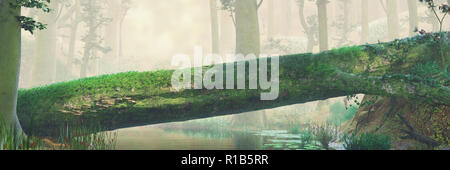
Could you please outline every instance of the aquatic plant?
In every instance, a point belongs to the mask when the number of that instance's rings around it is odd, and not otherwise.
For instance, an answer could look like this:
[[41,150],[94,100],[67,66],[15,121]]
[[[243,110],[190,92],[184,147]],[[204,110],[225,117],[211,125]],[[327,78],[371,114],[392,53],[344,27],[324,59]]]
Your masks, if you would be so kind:
[[329,144],[332,142],[336,141],[339,137],[339,127],[330,123],[326,122],[328,123],[316,123],[311,125],[311,131],[314,136],[314,139],[319,142],[324,149],[328,150],[329,148]]
[[59,145],[53,147],[57,149],[80,150],[114,150],[116,145],[117,137],[117,132],[109,132],[105,131],[100,127],[88,127],[80,125],[76,125],[78,126],[69,127],[62,129],[61,134],[58,138]]
[[36,150],[41,149],[43,148],[43,144],[40,140],[36,138],[31,136],[27,136],[23,133],[19,133],[15,127],[13,126],[9,126],[4,123],[0,123],[0,150]]
[[344,138],[344,148],[348,150],[388,150],[392,148],[392,144],[389,136],[380,134],[372,133],[366,133],[359,135],[360,136],[354,134],[348,135],[344,135],[343,140]]
[[61,130],[61,134],[55,141],[49,138],[39,137],[38,136],[26,135],[23,133],[19,133],[15,127],[11,127],[4,124],[5,123],[0,123],[0,150],[111,150],[115,149],[117,136],[116,132],[105,132],[100,128],[92,128],[84,126],[70,127]]

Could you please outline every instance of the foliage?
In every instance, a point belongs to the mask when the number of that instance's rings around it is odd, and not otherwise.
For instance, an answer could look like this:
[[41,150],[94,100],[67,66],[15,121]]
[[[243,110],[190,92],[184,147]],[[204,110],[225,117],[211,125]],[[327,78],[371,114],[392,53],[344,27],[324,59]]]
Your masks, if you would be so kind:
[[[50,0],[16,0],[16,3],[12,3],[10,4],[11,8],[18,8],[22,7],[31,8],[41,9],[44,12],[48,13],[52,10],[48,7],[48,3],[50,3]],[[34,20],[33,18],[25,16],[16,16],[16,18],[19,22],[20,27],[27,31],[28,31],[32,34],[36,29],[41,30],[45,29],[46,25],[40,22]]]
[[364,134],[358,136],[354,134],[350,135],[344,135],[344,145],[345,149],[350,150],[388,150],[392,148],[392,144],[389,136],[385,135],[368,133],[364,133]]
[[56,147],[56,149],[83,150],[114,150],[116,145],[117,133],[115,132],[105,132],[102,128],[96,127],[89,127],[78,125],[79,126],[69,127],[62,129],[61,134],[58,139],[58,143],[62,144],[58,147],[60,148]]
[[330,123],[316,123],[311,125],[311,131],[314,136],[314,139],[320,143],[322,147],[328,150],[329,149],[329,145],[331,142],[335,142],[339,137],[339,127],[334,125]]
[[23,134],[24,133],[19,133],[15,127],[13,126],[8,126],[3,123],[0,123],[0,150],[34,150],[39,149],[43,147],[43,144],[37,139],[33,137],[28,137]]
[[[449,4],[442,4],[438,6],[436,5],[434,0],[419,0],[420,2],[425,3],[426,3],[428,7],[434,14],[436,18],[436,19],[439,23],[440,27],[439,31],[439,35],[434,35],[430,33],[428,33],[424,30],[423,29],[419,31],[416,28],[416,32],[418,32],[422,35],[426,34],[431,35],[432,35],[435,40],[439,45],[440,49],[442,66],[442,70],[447,71],[447,66],[445,58],[445,50],[443,46],[444,40],[442,39],[446,39],[445,33],[443,31],[443,27],[444,21],[447,15],[450,14],[450,9],[448,5]],[[437,10],[444,14],[440,17],[437,11]]]
[[300,147],[301,145],[301,147],[307,149],[305,148],[309,145],[312,145],[314,142],[314,137],[311,130],[307,129],[300,131],[301,141]]
[[345,107],[346,106],[339,102],[336,102],[330,106],[331,115],[328,119],[327,121],[337,126],[339,126],[344,122],[348,121],[349,120],[355,115],[358,110],[358,107],[356,106],[350,106],[349,108],[345,108]]
[[[82,72],[87,73],[87,66],[90,60],[99,59],[98,53],[106,53],[112,50],[108,47],[102,46],[103,41],[103,37],[98,34],[98,30],[100,30],[102,26],[104,26],[113,20],[104,16],[102,12],[103,9],[99,1],[92,0],[88,0],[81,3],[82,9],[82,20],[87,26],[88,30],[84,36],[83,35],[82,41],[84,44],[84,52],[81,62],[76,62],[82,64]],[[83,77],[87,75],[81,75]]]
[[6,126],[2,122],[0,125],[0,150],[111,150],[115,149],[116,143],[117,134],[112,132],[100,132],[103,130],[100,128],[89,128],[85,126],[69,127],[61,130],[61,135],[57,138],[59,143],[54,143],[52,140],[45,138],[34,136],[30,133],[26,137],[24,133],[17,132],[17,128],[13,127]]
[[274,38],[270,38],[266,41],[263,44],[263,49],[268,52],[274,53],[287,54],[291,54],[302,53],[306,51],[305,47],[304,47],[305,41],[302,39],[286,37],[278,37]]

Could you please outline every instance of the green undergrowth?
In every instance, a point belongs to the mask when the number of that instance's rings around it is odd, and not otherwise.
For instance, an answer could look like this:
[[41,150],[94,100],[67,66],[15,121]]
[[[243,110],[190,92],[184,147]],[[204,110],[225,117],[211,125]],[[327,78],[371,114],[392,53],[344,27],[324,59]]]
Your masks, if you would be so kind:
[[370,133],[363,133],[365,134],[357,135],[354,134],[350,135],[344,135],[344,145],[345,149],[350,150],[389,150],[392,148],[392,144],[389,136],[380,134]]
[[58,137],[50,138],[42,137],[31,134],[25,134],[19,131],[14,127],[6,126],[2,123],[0,126],[0,150],[114,150],[116,146],[117,136],[117,132],[107,132],[100,128],[91,127],[83,126],[83,125],[68,127],[60,129],[60,134]]

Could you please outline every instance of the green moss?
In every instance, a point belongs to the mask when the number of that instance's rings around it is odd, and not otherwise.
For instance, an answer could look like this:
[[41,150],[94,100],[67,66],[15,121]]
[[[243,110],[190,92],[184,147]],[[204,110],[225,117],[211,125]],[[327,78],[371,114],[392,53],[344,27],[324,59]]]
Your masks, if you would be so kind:
[[[82,120],[92,124],[101,123],[104,127],[113,129],[118,128],[164,122],[200,118],[258,110],[311,101],[360,93],[392,96],[384,88],[383,83],[390,81],[393,87],[399,92],[395,95],[412,99],[419,99],[424,96],[414,96],[404,89],[405,82],[410,82],[407,77],[386,76],[382,79],[375,78],[365,79],[353,76],[339,76],[338,70],[350,73],[374,76],[395,71],[391,65],[399,63],[386,58],[386,54],[396,54],[402,57],[405,50],[400,49],[392,43],[386,43],[373,47],[367,45],[363,46],[347,47],[317,54],[301,54],[284,56],[280,57],[280,97],[274,101],[260,101],[260,95],[263,90],[184,90],[177,92],[171,90],[171,77],[174,70],[165,70],[149,72],[130,72],[93,77],[29,89],[23,89],[19,90],[18,113],[25,130],[36,129],[26,124],[33,119],[36,127],[40,127],[39,131],[45,134],[51,134],[53,129],[60,126],[64,126],[70,122]],[[447,101],[446,91],[440,91],[421,86],[417,83],[417,88],[425,89],[422,93],[431,95],[435,97],[441,95],[443,101]],[[401,46],[411,51],[415,48],[424,48],[421,46]],[[409,68],[408,63],[416,60],[406,62],[404,69],[398,72],[407,72]],[[211,67],[203,67],[205,71]]]

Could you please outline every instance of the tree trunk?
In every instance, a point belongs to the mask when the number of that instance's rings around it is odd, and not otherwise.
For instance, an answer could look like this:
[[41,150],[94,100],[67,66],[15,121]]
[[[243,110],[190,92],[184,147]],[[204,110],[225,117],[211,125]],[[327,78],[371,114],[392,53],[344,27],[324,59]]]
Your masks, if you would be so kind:
[[[409,76],[379,76],[383,75],[407,72],[423,61],[433,61],[438,54],[435,47],[429,37],[418,37],[392,43],[383,43],[338,49],[317,54],[303,54],[284,56],[280,57],[279,98],[273,101],[260,101],[262,90],[183,90],[178,92],[171,90],[171,79],[173,71],[167,70],[154,72],[128,73],[92,78],[57,84],[46,87],[20,91],[18,103],[18,114],[21,121],[29,122],[33,113],[35,118],[32,123],[40,128],[31,128],[26,125],[22,126],[27,130],[34,129],[42,134],[59,134],[58,127],[64,127],[74,122],[83,122],[89,124],[100,125],[108,129],[113,129],[160,123],[186,120],[241,113],[272,108],[289,105],[355,94],[362,94],[384,96],[401,98],[420,103],[429,103],[435,105],[450,105],[450,89],[446,86],[429,85],[417,78]],[[407,55],[404,60],[396,60],[390,56],[400,56]],[[450,46],[447,41],[446,47]]]
[[368,0],[362,0],[361,5],[362,3],[361,12],[362,10],[361,19],[361,24],[362,28],[361,37],[361,43],[367,43],[369,39],[369,4]]
[[[260,51],[260,36],[259,25],[257,4],[256,0],[240,0],[235,2],[236,8],[236,53],[245,55],[253,54],[257,57],[259,57]],[[233,124],[240,126],[247,126],[251,123],[254,125],[264,125],[264,122],[263,122],[265,114],[254,112],[242,114],[233,116]]]
[[[73,68],[75,56],[75,51],[76,43],[78,32],[78,28],[80,21],[80,6],[79,1],[76,1],[74,5],[75,5],[75,11],[74,9],[75,15],[73,19],[70,28],[71,33],[70,36],[69,45],[69,49],[66,67],[67,67],[68,73],[70,73],[70,77],[72,77],[73,72]],[[68,75],[69,76],[68,74],[66,77],[66,79]]]
[[324,51],[328,50],[328,31],[327,6],[328,0],[317,0],[318,11],[319,29],[319,47],[321,52]]
[[260,36],[258,16],[257,9],[257,4],[256,0],[240,0],[235,2],[236,8],[236,53],[245,55],[252,54],[259,56],[260,50]]
[[[36,33],[35,47],[35,51],[33,61],[32,82],[32,86],[40,86],[50,84],[54,82],[56,71],[56,48],[57,26],[56,22],[58,13],[54,11],[50,13],[39,13],[39,20],[44,23],[47,24],[47,28]],[[51,9],[56,9],[58,5],[57,3],[51,3],[50,6]]]
[[408,0],[409,18],[409,34],[410,36],[414,36],[416,34],[414,30],[418,28],[418,13],[417,0]]
[[398,38],[399,34],[399,19],[397,7],[397,0],[386,0],[387,2],[387,15],[388,31],[389,41],[394,39]]
[[0,45],[0,75],[1,79],[0,84],[0,123],[5,123],[6,126],[15,126],[17,130],[21,131],[21,127],[16,115],[17,96],[20,68],[21,29],[20,30],[19,24],[15,17],[16,16],[20,16],[21,12],[21,8],[15,9],[10,8],[10,3],[16,3],[16,0],[2,0],[0,3]]
[[212,53],[217,54],[221,53],[220,52],[219,41],[219,29],[217,11],[217,0],[210,0],[210,8],[211,24],[212,48]]
[[106,46],[110,47],[112,49],[101,58],[100,73],[103,74],[109,74],[115,72],[117,69],[116,65],[121,64],[118,62],[119,54],[119,36],[120,22],[121,16],[120,18],[121,12],[120,8],[121,8],[120,0],[108,0],[108,18],[111,18],[111,22],[107,25],[106,29],[106,33],[105,40]]
[[307,45],[306,52],[313,52],[313,49],[316,44],[315,35],[314,37],[314,32],[311,27],[307,24],[306,19],[304,13],[304,6],[305,0],[300,0],[298,1],[297,1],[299,9],[299,14],[300,22],[303,28],[304,32],[306,35],[308,40]]

